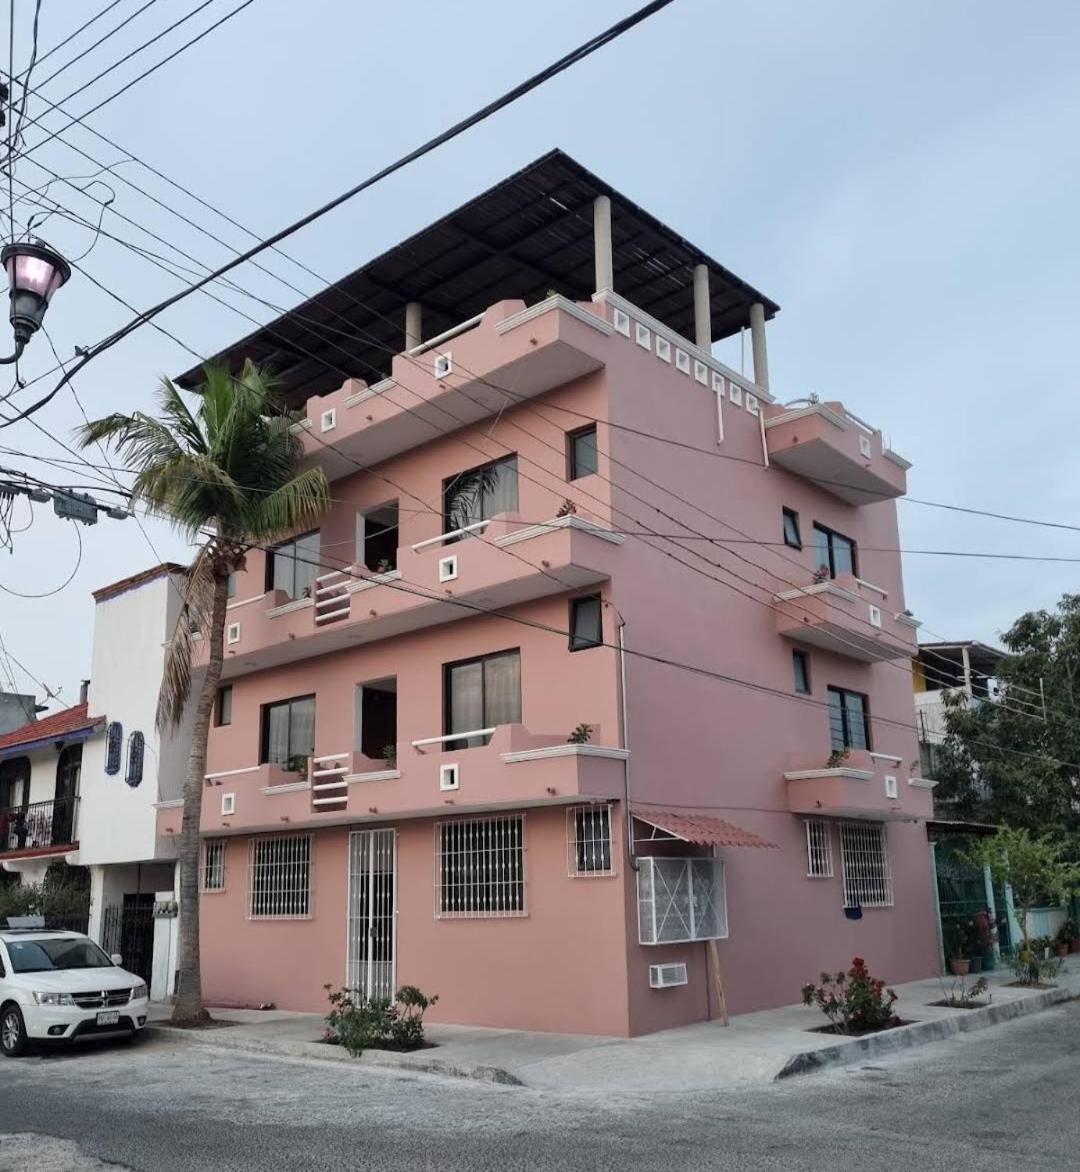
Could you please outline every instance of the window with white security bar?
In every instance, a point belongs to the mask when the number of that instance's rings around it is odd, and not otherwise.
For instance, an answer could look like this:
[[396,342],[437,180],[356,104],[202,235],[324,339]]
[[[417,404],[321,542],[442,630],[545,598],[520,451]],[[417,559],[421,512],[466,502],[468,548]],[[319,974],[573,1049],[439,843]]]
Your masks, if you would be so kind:
[[311,852],[312,840],[310,835],[283,835],[251,840],[249,878],[249,914],[251,918],[308,918],[311,913]]
[[216,892],[225,890],[225,848],[226,844],[224,839],[207,839],[204,844],[202,879],[201,888],[203,892]]
[[808,867],[807,874],[809,878],[830,878],[834,876],[831,834],[828,822],[820,819],[807,819],[806,824]]
[[884,824],[860,821],[860,823],[842,823],[839,828],[844,890],[844,907],[885,907],[894,905]]
[[587,805],[567,808],[567,837],[568,871],[570,876],[609,876],[614,874],[611,827],[611,805]]
[[727,938],[726,891],[723,861],[716,858],[649,857],[640,857],[637,881],[640,943],[652,945]]
[[518,916],[525,915],[524,816],[491,817],[443,822],[436,825],[436,891],[435,910],[437,918],[470,918]]

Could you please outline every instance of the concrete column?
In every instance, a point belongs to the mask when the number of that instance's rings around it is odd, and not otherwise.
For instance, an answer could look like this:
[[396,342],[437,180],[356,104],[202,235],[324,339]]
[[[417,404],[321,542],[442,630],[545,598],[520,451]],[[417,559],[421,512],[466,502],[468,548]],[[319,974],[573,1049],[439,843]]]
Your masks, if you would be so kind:
[[611,203],[609,197],[601,195],[594,200],[594,246],[596,291],[613,290],[613,261],[611,223]]
[[694,301],[695,343],[701,350],[710,351],[712,342],[711,327],[710,287],[708,265],[699,264],[694,267]]
[[750,320],[752,351],[755,383],[767,391],[769,387],[769,383],[765,328],[765,315],[764,306],[760,303],[753,303],[750,310]]
[[409,350],[421,344],[422,338],[422,305],[418,302],[407,302],[405,309],[405,349]]

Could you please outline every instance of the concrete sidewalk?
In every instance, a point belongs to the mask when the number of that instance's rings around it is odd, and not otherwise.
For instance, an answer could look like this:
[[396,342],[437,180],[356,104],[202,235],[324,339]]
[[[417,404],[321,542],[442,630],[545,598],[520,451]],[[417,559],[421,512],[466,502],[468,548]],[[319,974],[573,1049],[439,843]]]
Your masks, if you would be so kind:
[[1080,994],[1080,965],[1073,959],[1052,990],[1009,988],[1012,973],[1007,969],[988,974],[992,993],[991,1006],[975,1010],[949,1009],[929,1004],[943,998],[950,980],[934,978],[896,986],[898,1016],[913,1024],[858,1039],[811,1032],[826,1021],[818,1009],[795,1005],[733,1017],[728,1028],[711,1021],[631,1039],[439,1025],[428,1026],[427,1035],[436,1048],[405,1054],[373,1050],[354,1060],[342,1049],[319,1042],[324,1028],[321,1015],[283,1011],[212,1010],[213,1016],[234,1026],[200,1031],[176,1030],[166,1026],[169,1006],[151,1007],[152,1028],[173,1039],[288,1058],[344,1062],[539,1088],[601,1093],[618,1090],[655,1093],[715,1089],[742,1084],[768,1082],[832,1064],[854,1062],[1013,1019],[1067,1001]]

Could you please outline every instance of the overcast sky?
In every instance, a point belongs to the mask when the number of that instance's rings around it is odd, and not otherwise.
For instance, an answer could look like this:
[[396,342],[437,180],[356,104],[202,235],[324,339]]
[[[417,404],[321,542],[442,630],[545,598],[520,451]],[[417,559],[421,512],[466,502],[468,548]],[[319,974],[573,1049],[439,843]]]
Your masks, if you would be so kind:
[[[995,0],[723,3],[718,0],[678,0],[670,9],[503,113],[292,238],[287,249],[328,280],[342,275],[554,146],[561,147],[782,305],[768,336],[773,391],[783,401],[813,392],[835,397],[878,426],[913,464],[908,489],[915,498],[1080,524],[1077,189],[1080,178],[1080,5],[1054,0],[1027,9]],[[541,6],[497,1],[257,0],[232,20],[90,119],[91,126],[263,236],[338,193],[628,12],[634,0],[549,0]],[[56,589],[70,577],[82,538],[82,565],[58,594],[28,600],[0,592],[0,637],[30,672],[72,704],[89,665],[93,589],[186,549],[163,524],[107,521],[79,530],[40,505],[10,554],[0,551],[0,587],[33,595]],[[1076,588],[1080,565],[908,556],[904,565],[908,602],[933,637],[995,639],[1015,616]],[[901,502],[902,545],[909,547],[1080,557],[1080,533],[1003,522]],[[186,370],[192,355],[147,326],[89,365],[75,386],[89,416],[147,406],[158,375]],[[55,300],[46,324],[62,359],[124,323],[132,314],[79,275]],[[231,253],[117,182],[105,229],[164,254],[168,249],[117,217],[113,209],[211,265]],[[190,9],[197,0],[156,5],[42,89],[55,103]],[[106,238],[85,259],[88,272],[133,307],[146,308],[180,283]],[[160,320],[195,352],[207,354],[248,332],[253,323],[196,294]],[[68,390],[36,419],[0,431],[0,446],[61,459],[80,415]],[[172,35],[71,99],[70,113],[82,113],[241,1],[218,0]],[[120,172],[241,250],[252,240],[131,162]],[[40,44],[45,52],[103,4],[43,3]],[[39,66],[35,85],[140,5],[129,0]],[[97,166],[56,141],[31,156],[66,177],[88,176]],[[73,257],[92,243],[87,229],[53,217],[39,233]],[[246,288],[283,307],[299,298],[249,266],[236,275]],[[34,338],[21,371],[29,379],[55,364],[45,336]],[[17,71],[28,55],[32,0],[17,0]],[[105,164],[121,154],[77,127],[64,135]],[[50,193],[84,217],[101,210],[69,187],[54,183]],[[276,257],[268,264],[311,295],[319,283]],[[64,481],[64,473],[0,452],[0,462]],[[28,144],[67,123],[55,112],[25,132]],[[36,187],[49,177],[24,159],[16,179]],[[261,322],[276,314],[233,297]],[[47,380],[11,400],[26,404]],[[32,98],[31,118],[48,108]]]

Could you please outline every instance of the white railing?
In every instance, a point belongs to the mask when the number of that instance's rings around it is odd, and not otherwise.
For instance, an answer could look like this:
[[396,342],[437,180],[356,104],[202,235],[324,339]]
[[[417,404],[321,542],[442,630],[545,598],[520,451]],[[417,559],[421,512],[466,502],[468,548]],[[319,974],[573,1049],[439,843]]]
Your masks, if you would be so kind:
[[480,313],[469,319],[410,349],[406,353],[411,356],[418,356],[474,328],[482,322],[484,314]]
[[449,540],[465,536],[471,533],[482,531],[491,523],[490,519],[479,521],[452,531],[447,532],[411,545],[411,549],[415,552],[431,546],[444,543]]
[[484,736],[490,736],[495,733],[496,727],[492,727],[468,731],[458,732],[441,736],[410,741],[413,748],[420,750],[428,746],[466,740]]
[[844,411],[844,416],[867,434],[873,436],[877,430],[871,425],[849,410],[845,406]]
[[311,764],[311,773],[312,807],[317,811],[320,807],[331,806],[341,808],[347,804],[347,784],[344,779],[348,771],[348,763],[351,759],[351,754],[346,753],[313,756]]
[[315,622],[321,624],[336,621],[349,615],[350,609],[348,585],[351,579],[349,574],[344,571],[335,571],[315,579],[316,585],[313,594]]
[[854,581],[861,587],[876,593],[883,598],[888,598],[888,591],[866,580],[856,577]]

